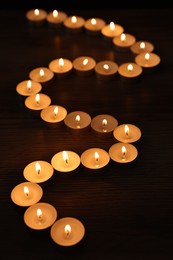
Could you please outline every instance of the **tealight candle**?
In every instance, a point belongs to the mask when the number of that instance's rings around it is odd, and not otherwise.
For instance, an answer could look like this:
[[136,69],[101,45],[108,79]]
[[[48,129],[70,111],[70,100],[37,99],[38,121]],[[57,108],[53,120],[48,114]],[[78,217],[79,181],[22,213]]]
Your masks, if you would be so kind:
[[40,67],[36,68],[31,71],[30,71],[29,75],[30,79],[34,80],[32,81],[40,82],[43,86],[46,85],[52,81],[54,77],[54,74],[49,68],[45,67]]
[[116,162],[123,163],[127,163],[131,162],[137,158],[138,152],[135,146],[129,143],[125,143],[119,142],[112,145],[109,150],[109,154],[111,159]]
[[57,153],[52,157],[51,162],[51,163],[54,169],[60,172],[70,172],[75,170],[76,169],[77,169],[80,164],[80,158],[78,154],[72,151],[62,151]]
[[48,126],[55,127],[60,126],[63,122],[63,121],[67,114],[67,110],[64,107],[55,105],[51,105],[47,107],[43,109],[42,108],[40,115],[43,120]]
[[115,37],[119,36],[120,35],[124,32],[124,30],[123,26],[120,25],[115,23],[112,20],[110,23],[105,25],[102,29],[101,31],[102,35],[106,38],[104,39],[111,39],[111,40]]
[[85,21],[84,18],[83,18],[79,16],[69,16],[65,19],[64,24],[64,26],[71,32],[79,32],[83,29]]
[[42,85],[38,82],[36,82],[32,80],[25,80],[23,81],[18,83],[16,87],[16,90],[19,95],[24,97],[36,94],[42,90]]
[[34,161],[30,163],[24,168],[23,173],[24,176],[26,180],[27,180],[34,183],[41,183],[46,181],[51,178],[54,172],[54,170],[51,164],[46,161],[38,160],[39,161]]
[[140,129],[136,126],[132,124],[122,124],[118,126],[114,129],[113,134],[114,138],[119,141],[125,143],[132,143],[138,141],[141,137],[142,134]]
[[28,182],[24,182],[19,184],[12,189],[11,196],[12,201],[17,205],[27,207],[25,206],[30,206],[36,203],[42,198],[43,192],[42,188],[36,183]]
[[76,58],[73,62],[73,68],[76,74],[80,76],[87,76],[92,74],[96,65],[96,63],[94,59],[90,57],[86,56],[86,57],[84,56]]
[[64,78],[68,76],[69,76],[69,75],[72,71],[73,66],[71,61],[69,59],[61,58],[57,58],[59,59],[55,59],[50,62],[48,66],[49,66],[49,68],[57,77],[58,78]]
[[111,134],[112,135],[113,130],[117,127],[118,123],[117,119],[110,115],[106,114],[102,114],[94,117],[91,122],[91,128],[99,135],[104,136],[102,135],[107,136]]
[[153,68],[157,66],[157,64],[158,66],[161,60],[159,56],[157,54],[153,53],[141,53],[139,54],[135,57],[135,62],[139,65],[144,68]]
[[87,33],[92,35],[96,35],[100,34],[101,30],[105,25],[106,24],[105,20],[104,20],[100,18],[90,18],[86,20],[84,24],[84,27]]
[[37,93],[37,94],[29,96],[25,99],[25,103],[26,107],[30,109],[32,111],[36,111],[36,112],[41,110],[49,106],[51,102],[51,100],[49,96],[45,94],[41,93]]
[[154,46],[151,42],[145,41],[138,41],[134,43],[130,48],[130,49],[132,52],[133,53],[136,55],[137,54],[144,53],[142,52],[148,53],[152,52],[154,50]]
[[119,66],[118,71],[119,74],[124,81],[126,79],[131,80],[138,79],[140,75],[141,75],[143,70],[142,67],[137,64],[133,62],[126,62],[128,63],[124,63]]
[[26,17],[31,24],[34,25],[41,25],[46,21],[47,13],[45,10],[41,9],[32,9],[28,11],[27,10]]
[[52,226],[50,230],[50,235],[54,242],[59,245],[62,246],[68,247],[69,246],[73,246],[80,242],[83,238],[85,234],[85,228],[82,222],[75,218],[69,217],[65,217],[56,221]]
[[75,133],[80,133],[84,131],[88,130],[89,126],[90,128],[91,119],[90,115],[88,113],[81,111],[73,111],[68,114],[64,120],[65,125],[71,130]]
[[108,60],[103,60],[105,61],[101,61],[96,64],[95,68],[95,72],[98,79],[104,79],[102,80],[108,79],[108,80],[112,79],[117,75],[118,69],[118,64],[116,62]]
[[93,169],[98,169],[102,168],[108,164],[110,160],[109,154],[103,149],[99,148],[90,148],[83,152],[81,156],[81,162],[86,168]]
[[40,202],[35,204],[34,204],[27,208],[24,214],[24,221],[27,226],[35,230],[42,230],[48,228],[53,225],[57,218],[57,211],[55,208],[55,207],[48,203]]
[[129,51],[131,46],[136,42],[136,38],[132,35],[127,33],[121,33],[119,36],[115,37],[112,39],[113,43],[114,46],[116,50],[121,51]]
[[46,18],[47,21],[51,27],[53,27],[57,28],[62,26],[63,24],[63,23],[67,17],[67,14],[65,12],[61,11],[59,11],[55,9],[55,10],[52,11],[48,13],[47,17]]

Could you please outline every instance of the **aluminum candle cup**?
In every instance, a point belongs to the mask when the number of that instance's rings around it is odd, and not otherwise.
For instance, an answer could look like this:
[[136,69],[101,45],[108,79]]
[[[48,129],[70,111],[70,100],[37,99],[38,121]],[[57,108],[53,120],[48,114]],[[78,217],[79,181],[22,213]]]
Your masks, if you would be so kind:
[[91,118],[89,114],[85,112],[81,111],[74,111],[70,113],[69,113],[64,120],[65,125],[72,131],[73,131],[73,133],[77,134],[85,132],[90,128]]
[[137,141],[141,138],[141,131],[137,126],[130,124],[122,124],[118,126],[114,129],[113,134],[114,137],[117,141],[125,143],[133,143]]
[[112,145],[109,150],[109,155],[112,160],[119,163],[129,163],[135,160],[138,155],[138,152],[135,146],[131,144],[127,143],[126,143],[119,142]]
[[103,60],[105,61],[101,61],[96,64],[95,68],[95,72],[98,79],[103,80],[108,80],[112,79],[117,75],[118,69],[118,64],[112,61],[108,60]]
[[30,24],[35,26],[39,26],[45,23],[47,15],[47,12],[45,10],[41,9],[32,9],[28,11],[27,10],[26,17]]
[[86,56],[84,56],[76,58],[73,62],[73,68],[75,73],[80,76],[87,76],[91,75],[94,71],[94,69],[96,65],[96,63],[94,59],[90,57]]
[[106,22],[102,19],[98,18],[90,18],[86,20],[84,24],[84,27],[87,33],[91,35],[99,35],[101,33],[101,29],[105,26]]
[[61,106],[51,105],[41,110],[40,114],[41,118],[46,125],[50,127],[57,127],[61,126],[64,122],[64,120],[67,114],[67,110],[63,107]]
[[100,136],[112,136],[112,133],[114,129],[118,126],[118,122],[117,119],[110,115],[106,114],[102,114],[94,117],[91,122],[91,127],[94,131],[94,132]]

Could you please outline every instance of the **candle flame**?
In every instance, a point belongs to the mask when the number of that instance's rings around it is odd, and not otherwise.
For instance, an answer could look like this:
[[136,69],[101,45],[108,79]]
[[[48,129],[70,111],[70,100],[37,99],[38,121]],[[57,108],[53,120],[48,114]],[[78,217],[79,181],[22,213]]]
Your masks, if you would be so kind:
[[39,9],[35,9],[34,12],[35,15],[38,16],[40,12]]
[[130,73],[131,72],[133,71],[133,65],[132,64],[128,64],[127,69]]
[[56,119],[58,112],[58,106],[56,106],[54,110],[54,116]]
[[77,128],[80,128],[80,124],[79,126],[80,120],[80,115],[77,115],[75,119],[77,126]]
[[27,186],[24,186],[24,193],[28,198],[29,194],[29,190]]
[[67,224],[64,229],[66,236],[69,237],[71,233],[71,226],[68,224]]
[[76,16],[72,16],[71,21],[73,22],[71,23],[76,23],[77,21],[77,20]]
[[35,100],[38,105],[40,101],[40,94],[38,92],[35,97]]
[[96,20],[97,19],[93,18],[92,17],[91,22],[92,25],[96,25]]
[[141,49],[145,49],[145,44],[146,43],[142,42],[141,41],[140,46]]
[[27,86],[28,90],[30,90],[32,85],[31,80],[28,80],[27,82]]
[[41,220],[43,216],[42,211],[39,207],[37,210],[37,216],[39,220]]
[[63,160],[64,160],[67,165],[68,163],[69,157],[67,152],[65,151],[62,152]]
[[120,36],[121,41],[124,42],[126,40],[126,36],[123,32]]
[[109,70],[109,65],[108,64],[104,64],[103,67],[105,70]]
[[43,77],[44,75],[45,74],[43,69],[40,69],[40,76]]
[[99,155],[97,151],[94,153],[94,155],[95,161],[98,162],[99,160]]
[[39,163],[37,161],[35,165],[35,166],[37,174],[40,174],[41,170],[41,167]]
[[59,11],[55,10],[53,12],[53,17],[56,18],[58,17],[58,12]]
[[126,136],[128,137],[129,135],[129,129],[128,125],[125,125],[124,130]]
[[122,153],[122,158],[125,159],[126,153],[126,147],[124,146],[123,145],[121,149]]
[[104,119],[102,120],[103,132],[104,132],[108,131],[104,128],[107,126],[107,121],[108,120]]
[[65,59],[61,58],[58,60],[59,67],[63,68],[62,67],[64,66],[64,60]]
[[83,60],[83,64],[84,66],[88,64],[88,59],[87,58]]
[[110,30],[113,31],[115,30],[115,23],[114,22],[110,22],[110,26],[109,24],[110,28]]
[[151,54],[147,53],[145,55],[145,59],[147,62],[150,58],[150,55]]

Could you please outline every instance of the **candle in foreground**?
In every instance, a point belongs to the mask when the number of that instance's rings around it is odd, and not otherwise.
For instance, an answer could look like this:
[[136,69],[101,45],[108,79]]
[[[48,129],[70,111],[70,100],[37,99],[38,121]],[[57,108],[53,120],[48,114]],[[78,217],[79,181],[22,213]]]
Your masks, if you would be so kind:
[[111,134],[112,135],[113,130],[117,127],[118,123],[117,119],[111,115],[107,114],[101,114],[94,117],[91,122],[91,127],[97,134],[106,136]]
[[36,82],[32,80],[25,80],[23,81],[18,83],[16,87],[16,90],[18,94],[25,97],[28,96],[36,94],[42,90],[42,85],[38,82]]
[[54,73],[55,73],[56,77],[59,78],[64,78],[68,76],[70,75],[68,74],[71,74],[73,66],[71,61],[69,59],[61,58],[57,58],[59,59],[55,59],[50,62],[49,65],[48,64],[50,70]]
[[70,113],[69,113],[64,120],[65,125],[71,130],[73,130],[73,132],[78,133],[82,131],[83,131],[87,130],[90,126],[91,120],[91,118],[89,114],[83,111],[74,111]]
[[41,9],[32,9],[28,11],[27,10],[26,17],[31,24],[34,25],[41,25],[46,21],[47,13],[45,10]]
[[51,27],[56,27],[54,28],[62,27],[63,23],[67,17],[67,14],[65,12],[61,11],[59,11],[55,9],[55,10],[52,11],[48,13],[47,17],[46,18],[46,19],[48,23]]
[[118,64],[116,62],[108,60],[103,60],[105,61],[101,61],[97,63],[95,67],[95,71],[97,78],[105,80],[106,79],[110,79],[114,78],[117,74],[118,70]]
[[113,38],[113,44],[116,50],[121,51],[129,51],[131,46],[136,42],[136,38],[132,35],[127,33],[122,33],[118,36]]
[[122,124],[118,126],[114,129],[113,134],[114,138],[118,141],[126,143],[132,143],[138,141],[141,137],[141,130],[136,126],[132,124]]
[[57,153],[52,157],[51,162],[52,165],[54,169],[60,172],[71,172],[78,168],[80,164],[80,158],[78,154],[72,151],[66,150],[68,151],[61,151]]
[[53,225],[57,218],[57,211],[55,208],[55,207],[48,203],[40,202],[35,204],[34,204],[27,208],[24,214],[24,221],[27,226],[35,230],[42,230],[47,228]]
[[26,107],[32,110],[33,111],[38,111],[43,109],[49,106],[51,102],[51,100],[49,96],[45,94],[41,93],[37,93],[37,94],[29,96],[25,99],[25,103]]
[[82,56],[77,58],[73,61],[73,68],[76,74],[80,76],[87,76],[91,75],[94,71],[94,69],[96,65],[96,63],[94,59],[90,57],[86,56]]
[[94,18],[90,18],[85,21],[84,26],[85,29],[87,33],[93,35],[97,35],[101,33],[101,29],[105,26],[106,23],[105,20],[104,20],[100,18],[96,18],[92,17]]
[[50,230],[50,235],[54,242],[59,245],[62,246],[68,247],[69,246],[73,246],[80,242],[83,238],[85,234],[85,228],[82,222],[79,220],[75,218],[69,217],[65,217],[56,221],[52,226]]
[[135,146],[129,143],[125,143],[119,142],[112,145],[109,150],[109,155],[112,160],[119,163],[127,163],[131,162],[137,158],[138,152]]
[[53,80],[54,74],[49,68],[45,67],[40,67],[36,68],[31,71],[30,71],[29,75],[30,79],[32,79],[34,81],[39,82],[43,85],[45,85],[49,83]]
[[59,106],[55,105],[51,105],[47,107],[43,109],[42,108],[40,115],[43,121],[49,126],[58,126],[62,124],[67,114],[67,110],[63,107],[58,105]]
[[107,39],[111,39],[118,36],[123,33],[124,29],[123,26],[120,25],[115,23],[112,20],[110,23],[105,25],[102,29],[101,32],[103,36]]
[[54,170],[52,166],[49,162],[40,160],[36,161],[34,161],[28,164],[24,169],[23,174],[26,180],[27,180],[34,183],[39,183],[44,182],[51,178],[54,172]]
[[102,168],[108,164],[110,160],[109,154],[103,149],[99,148],[91,148],[84,151],[81,156],[81,162],[86,168],[93,169],[98,169]]
[[30,206],[36,203],[41,199],[43,194],[43,190],[42,190],[41,186],[36,183],[28,182],[24,182],[19,184],[12,189],[11,196],[12,201],[17,205],[22,206]]
[[79,32],[83,29],[85,21],[86,20],[82,17],[78,16],[69,16],[65,19],[64,24],[64,26],[71,32]]
[[140,75],[141,75],[143,70],[141,66],[133,62],[126,62],[128,63],[123,63],[123,64],[119,66],[118,71],[118,72],[121,77],[121,79],[126,80],[126,79],[129,80],[134,80],[138,79]]
[[148,68],[153,68],[159,65],[161,60],[159,56],[157,54],[153,53],[142,53],[138,54],[135,58],[135,62],[140,66],[147,69]]
[[148,53],[152,52],[154,50],[154,46],[151,42],[145,41],[138,41],[134,43],[130,48],[130,49],[132,52],[133,53],[136,55],[137,54],[144,53],[142,52]]

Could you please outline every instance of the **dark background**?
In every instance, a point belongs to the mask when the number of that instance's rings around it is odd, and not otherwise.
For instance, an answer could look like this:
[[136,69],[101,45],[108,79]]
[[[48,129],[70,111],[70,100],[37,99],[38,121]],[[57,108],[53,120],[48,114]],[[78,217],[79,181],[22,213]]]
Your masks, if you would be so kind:
[[[49,229],[39,232],[32,230],[26,226],[23,220],[24,208],[19,207],[13,203],[10,196],[13,188],[21,182],[25,181],[23,174],[24,167],[30,162],[41,159],[49,162],[55,153],[62,150],[75,150],[79,155],[88,148],[97,146],[106,150],[116,141],[112,138],[103,139],[96,136],[90,131],[84,135],[71,135],[67,128],[53,129],[47,128],[40,119],[36,117],[26,109],[23,102],[16,93],[16,85],[23,80],[28,79],[29,72],[34,68],[40,66],[48,66],[49,62],[57,57],[66,57],[72,60],[81,55],[89,55],[97,61],[108,59],[120,63],[129,59],[129,55],[118,54],[111,44],[100,36],[91,37],[84,32],[73,35],[63,29],[59,31],[53,30],[45,24],[42,28],[35,28],[29,25],[25,17],[26,9],[36,6],[35,1],[20,1],[20,6],[17,1],[10,3],[1,3],[8,9],[0,11],[0,92],[0,229],[0,260],[10,259],[29,260],[33,259],[44,260],[66,259],[131,260],[173,260],[173,159],[172,155],[173,139],[173,40],[172,25],[173,9],[167,8],[158,8],[159,2],[155,8],[129,8],[125,8],[119,4],[119,8],[114,7],[109,9],[108,2],[100,3],[88,10],[92,6],[86,2],[86,10],[80,5],[68,5],[68,13],[78,14],[88,19],[93,16],[102,17],[107,21],[111,20],[123,25],[126,31],[135,35],[137,40],[147,40],[153,43],[155,47],[154,51],[161,57],[161,64],[156,70],[144,73],[139,81],[133,84],[124,83],[118,78],[108,82],[99,81],[94,74],[87,78],[82,78],[73,74],[65,80],[58,80],[43,91],[52,97],[52,102],[66,107],[67,111],[79,110],[86,111],[93,117],[99,114],[106,113],[113,115],[120,124],[128,122],[138,126],[142,132],[142,138],[135,144],[139,153],[137,158],[132,164],[122,165],[111,162],[99,172],[95,173],[80,166],[75,175],[64,176],[56,171],[53,176],[48,182],[42,184],[44,193],[42,201],[52,204],[57,210],[59,218],[69,216],[77,218],[83,222],[86,232],[84,239],[77,247],[64,249],[55,244],[50,238]],[[67,8],[64,1],[58,3]],[[54,6],[50,5],[48,9],[52,10]],[[98,9],[102,5],[102,10]]]

